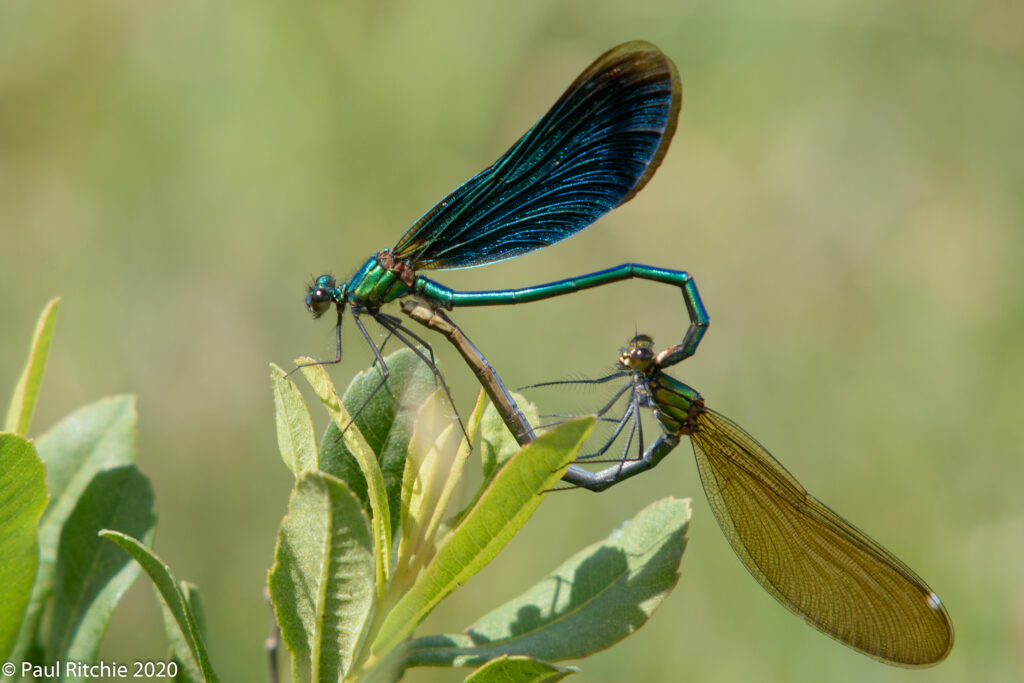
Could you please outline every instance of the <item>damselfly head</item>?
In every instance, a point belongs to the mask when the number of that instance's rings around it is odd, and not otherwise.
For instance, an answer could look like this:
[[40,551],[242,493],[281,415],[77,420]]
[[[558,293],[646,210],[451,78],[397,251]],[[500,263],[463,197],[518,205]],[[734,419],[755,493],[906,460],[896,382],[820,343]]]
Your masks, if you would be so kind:
[[634,337],[622,351],[619,362],[622,367],[626,369],[638,371],[645,371],[652,363],[655,355],[653,351],[653,341],[650,336],[643,334],[639,334]]
[[306,306],[316,319],[325,313],[330,307],[336,287],[336,283],[335,278],[329,275],[322,275],[316,279],[314,283],[310,285],[309,291],[305,299]]

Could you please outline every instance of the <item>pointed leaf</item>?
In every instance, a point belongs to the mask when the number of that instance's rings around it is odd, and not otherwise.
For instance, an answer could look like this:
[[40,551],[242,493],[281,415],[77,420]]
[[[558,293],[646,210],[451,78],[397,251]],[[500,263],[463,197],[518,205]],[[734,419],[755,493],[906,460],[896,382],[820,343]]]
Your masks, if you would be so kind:
[[101,529],[113,529],[150,543],[155,530],[154,494],[148,479],[132,464],[98,473],[86,489],[63,527],[57,556],[52,613],[50,620],[50,635],[47,642],[46,661],[52,662],[60,660],[95,661],[101,641],[116,607],[122,596],[138,576],[139,566],[123,552],[97,535]]
[[13,648],[21,626],[38,565],[37,527],[47,500],[44,466],[31,443],[14,434],[0,433],[0,559],[0,660],[5,660]]
[[581,658],[610,646],[634,632],[643,625],[677,583],[690,513],[689,501],[668,498],[651,504],[621,529],[614,532],[605,541],[590,546],[577,553],[542,581],[517,598],[496,609],[461,634],[420,638],[410,643],[406,657],[407,666],[475,666],[501,655],[526,655],[550,661]]
[[39,455],[45,462],[47,482],[50,498],[39,526],[39,567],[15,652],[20,657],[31,644],[42,607],[52,591],[58,539],[65,521],[78,502],[80,496],[97,472],[136,461],[137,442],[135,400],[133,396],[118,396],[104,399],[76,411],[42,435],[36,444]]
[[352,664],[363,628],[372,611],[375,595],[373,545],[369,523],[358,500],[339,479],[324,473],[307,473],[298,480],[289,502],[289,512],[282,522],[275,554],[275,563],[269,575],[269,587],[282,637],[292,656],[292,676],[295,681],[341,680]]
[[429,545],[429,551],[425,548],[417,548],[415,561],[409,568],[410,572],[418,572],[421,567],[431,560],[440,535],[439,533],[451,498],[460,480],[471,451],[471,445],[478,429],[486,401],[486,393],[482,388],[478,394],[477,400],[466,427],[468,437],[461,440],[451,466],[447,471],[447,478],[435,504],[426,527],[420,533],[420,546]]
[[[445,522],[445,527],[449,529],[457,525],[473,506],[486,489],[486,485],[493,477],[495,473],[520,447],[492,402],[488,400],[480,425],[480,447],[484,485],[479,488],[474,498],[460,511]],[[522,408],[523,413],[529,423],[535,426],[540,423],[537,406],[518,393],[510,392],[515,403]]]
[[524,447],[499,470],[475,505],[452,532],[416,583],[387,616],[373,645],[374,655],[382,656],[408,637],[416,627],[443,598],[489,563],[533,513],[541,501],[543,492],[555,486],[567,467],[576,457],[582,444],[592,431],[594,419],[588,416],[570,420]]
[[171,573],[168,566],[137,540],[118,531],[104,530],[99,535],[116,543],[137,561],[150,578],[161,600],[171,612],[182,637],[187,644],[189,652],[207,682],[212,683],[218,680],[211,666],[204,642],[188,603]]
[[563,667],[537,659],[521,656],[502,656],[486,663],[471,674],[465,679],[465,683],[553,683],[560,680],[573,673],[578,673],[579,669],[572,667]]
[[106,398],[77,410],[38,438],[37,448],[47,467],[47,479],[53,501],[46,513],[47,520],[56,516],[65,519],[97,471],[135,462],[137,437],[136,428],[137,418],[134,396],[125,395]]
[[449,474],[457,455],[463,435],[450,415],[447,398],[441,390],[437,390],[429,397],[420,410],[406,460],[401,504],[402,536],[396,561],[399,569],[405,567],[420,550],[429,551],[424,545],[433,546],[425,535]]
[[295,384],[278,366],[271,364],[271,382],[274,395],[276,427],[280,454],[286,465],[296,477],[306,471],[314,471],[319,469],[319,461],[312,419],[304,399]]
[[[520,446],[513,436],[505,422],[492,403],[488,403],[481,424],[481,453],[483,472],[486,481],[493,475],[494,471],[519,450]],[[537,406],[518,393],[511,392],[512,398],[520,408],[530,425],[535,426],[539,424],[539,414]]]
[[43,375],[54,325],[59,297],[49,301],[39,316],[33,336],[26,365],[19,379],[12,396],[5,422],[4,430],[26,436],[30,425]]
[[[170,645],[172,659],[179,665],[179,671],[174,680],[186,683],[202,683],[203,675],[191,653],[188,643],[177,625],[174,615],[165,602],[161,600],[160,604],[167,638]],[[206,636],[205,612],[196,586],[186,581],[179,581],[178,587],[184,597],[201,641],[205,642]]]
[[[378,595],[382,594],[387,584],[391,567],[391,553],[392,531],[389,503],[382,474],[376,456],[342,404],[331,381],[321,364],[302,367],[303,373],[331,416],[333,423],[345,430],[342,440],[355,460],[367,484],[367,493],[370,505],[370,522],[374,540],[375,578]],[[322,465],[327,466],[326,458],[321,458]]]
[[[391,517],[391,529],[400,529],[400,504],[406,456],[415,421],[421,406],[437,387],[429,367],[409,349],[402,349],[385,357],[391,375],[386,384],[378,390],[382,376],[378,366],[368,368],[355,376],[344,393],[342,402],[349,414],[353,415],[362,408],[355,420],[355,425],[363,435],[375,455],[380,466],[387,495]],[[339,425],[333,424],[328,427],[320,446],[321,469],[335,475],[345,482],[370,511],[366,490],[366,480],[346,441],[339,439]]]

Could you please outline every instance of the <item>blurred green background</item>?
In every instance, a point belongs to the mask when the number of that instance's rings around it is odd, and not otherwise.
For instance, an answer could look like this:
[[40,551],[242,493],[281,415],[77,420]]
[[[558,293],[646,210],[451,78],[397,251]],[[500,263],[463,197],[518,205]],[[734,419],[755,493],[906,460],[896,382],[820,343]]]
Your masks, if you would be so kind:
[[[686,443],[656,471],[604,494],[555,494],[495,563],[435,612],[420,633],[455,631],[538,580],[571,550],[595,542],[658,496],[693,496],[695,512],[679,587],[645,628],[620,646],[582,661],[583,680],[1014,681],[1024,676],[1024,398],[1024,299],[1021,295],[1024,201],[1024,5],[1008,0],[969,2],[555,2],[169,2],[0,0],[0,388],[14,385],[36,316],[49,296],[64,297],[34,432],[103,395],[126,392],[139,396],[141,465],[155,485],[160,516],[156,548],[180,578],[197,582],[206,601],[212,659],[225,681],[263,681],[269,614],[261,593],[291,478],[277,454],[267,362],[333,354],[330,322],[312,323],[301,302],[309,278],[326,270],[347,278],[373,251],[390,246],[433,201],[488,164],[535,121],[591,60],[618,42],[641,37],[659,45],[679,66],[685,93],[678,133],[661,169],[640,196],[561,246],[491,267],[441,274],[440,281],[463,290],[523,286],[635,260],[694,273],[714,322],[697,357],[673,371],[763,442],[810,490],[915,567],[947,603],[958,634],[949,661],[924,673],[888,668],[826,639],[781,608],[746,575],[709,512]],[[457,312],[457,319],[511,385],[602,373],[634,330],[649,331],[660,347],[678,340],[686,323],[678,292],[642,282],[524,307]],[[166,650],[152,590],[142,579],[127,596],[105,640],[103,655],[123,661],[161,658]],[[472,374],[439,341],[436,347],[461,406],[477,393]],[[353,325],[348,325],[345,363],[331,372],[340,387],[371,358]],[[459,680],[465,672],[413,671],[408,681]],[[591,409],[600,398],[579,392],[568,401]]]

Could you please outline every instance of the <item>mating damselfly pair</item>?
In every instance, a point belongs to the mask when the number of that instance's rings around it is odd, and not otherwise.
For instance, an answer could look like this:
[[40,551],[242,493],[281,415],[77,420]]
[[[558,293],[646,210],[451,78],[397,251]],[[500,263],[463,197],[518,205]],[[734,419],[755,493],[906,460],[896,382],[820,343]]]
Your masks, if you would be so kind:
[[[668,149],[681,106],[680,80],[673,62],[652,44],[636,40],[609,50],[581,73],[543,118],[492,165],[464,183],[427,212],[390,248],[371,256],[347,282],[323,274],[310,287],[305,303],[316,318],[336,307],[336,364],[342,357],[341,328],[345,308],[351,308],[355,324],[374,352],[382,387],[390,374],[384,358],[360,318],[367,314],[429,364],[442,384],[429,343],[382,307],[399,299],[407,317],[446,336],[470,365],[519,443],[529,443],[536,435],[495,370],[445,312],[456,308],[527,303],[636,278],[672,285],[681,289],[689,323],[681,341],[657,354],[648,336],[637,334],[619,356],[617,372],[595,381],[626,380],[616,397],[627,403],[603,452],[624,432],[628,447],[635,435],[639,452],[595,473],[574,465],[565,474],[565,483],[599,492],[657,465],[685,436],[690,438],[705,492],[721,528],[741,561],[765,590],[820,631],[853,648],[890,664],[925,667],[945,659],[953,644],[953,631],[947,612],[935,593],[904,563],[808,493],[751,435],[727,418],[707,408],[700,393],[664,372],[694,354],[710,322],[694,281],[686,271],[629,263],[571,278],[515,289],[458,292],[422,275],[421,271],[473,267],[516,257],[569,238],[638,193],[651,178]],[[660,437],[644,449],[640,417],[644,410],[653,411],[661,425]]]

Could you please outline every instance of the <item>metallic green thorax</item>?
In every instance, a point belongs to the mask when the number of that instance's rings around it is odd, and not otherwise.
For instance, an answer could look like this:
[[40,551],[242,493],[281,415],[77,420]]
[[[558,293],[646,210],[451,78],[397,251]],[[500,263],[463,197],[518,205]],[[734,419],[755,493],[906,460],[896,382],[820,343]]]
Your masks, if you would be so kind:
[[[663,368],[676,364],[679,358],[692,355],[692,351],[684,355],[683,349],[686,343],[671,347],[655,355],[653,349],[653,339],[645,334],[637,334],[622,351],[619,362],[619,368],[634,374],[634,387],[641,392],[643,402],[654,408],[657,417],[664,427],[666,434],[673,436],[669,450],[677,443],[679,436],[694,434],[698,430],[697,417],[705,411],[704,400],[696,390],[664,373]],[[692,330],[697,325],[691,325]]]
[[696,390],[664,373],[656,366],[652,366],[653,370],[649,378],[648,387],[651,398],[656,408],[656,415],[668,433],[679,436],[692,434],[697,428],[696,417],[704,411],[704,400]]
[[400,277],[399,273],[382,265],[378,254],[370,258],[349,282],[345,294],[348,301],[356,306],[374,311],[382,305],[410,293],[411,289]]

